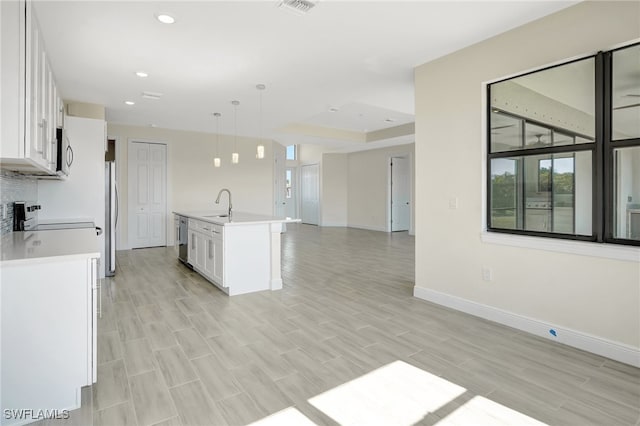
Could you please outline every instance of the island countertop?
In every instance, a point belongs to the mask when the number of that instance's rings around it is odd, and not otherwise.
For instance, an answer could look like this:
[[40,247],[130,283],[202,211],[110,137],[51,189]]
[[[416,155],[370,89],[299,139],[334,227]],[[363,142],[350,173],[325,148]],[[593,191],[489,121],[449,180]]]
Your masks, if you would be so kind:
[[301,219],[295,219],[287,217],[278,217],[242,212],[232,212],[231,217],[220,217],[228,215],[226,211],[172,211],[173,214],[198,220],[225,226],[232,226],[254,224],[287,223],[292,223],[301,222]]

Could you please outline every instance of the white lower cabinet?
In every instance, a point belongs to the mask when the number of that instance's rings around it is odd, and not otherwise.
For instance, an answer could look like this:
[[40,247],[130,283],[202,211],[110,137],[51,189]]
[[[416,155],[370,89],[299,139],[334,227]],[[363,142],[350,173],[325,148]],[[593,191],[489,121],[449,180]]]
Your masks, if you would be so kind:
[[[20,264],[3,265],[0,272],[2,298],[1,313],[2,374],[1,379],[3,413],[13,409],[44,409],[71,410],[81,406],[81,387],[96,383],[97,349],[97,317],[99,306],[98,257],[77,258],[71,259],[57,261],[53,260],[24,262]],[[1,425],[25,423],[27,419],[11,418],[2,418]]]
[[224,230],[223,226],[195,220],[189,218],[189,242],[188,261],[195,270],[211,281],[220,286],[225,287],[224,276]]

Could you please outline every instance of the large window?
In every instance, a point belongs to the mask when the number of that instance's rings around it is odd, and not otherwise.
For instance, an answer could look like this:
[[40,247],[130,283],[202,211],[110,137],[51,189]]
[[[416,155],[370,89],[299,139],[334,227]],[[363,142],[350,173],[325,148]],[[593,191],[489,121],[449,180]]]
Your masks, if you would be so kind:
[[583,240],[640,245],[640,71],[640,44],[628,47],[490,84],[488,88],[488,201],[487,224],[490,231]]

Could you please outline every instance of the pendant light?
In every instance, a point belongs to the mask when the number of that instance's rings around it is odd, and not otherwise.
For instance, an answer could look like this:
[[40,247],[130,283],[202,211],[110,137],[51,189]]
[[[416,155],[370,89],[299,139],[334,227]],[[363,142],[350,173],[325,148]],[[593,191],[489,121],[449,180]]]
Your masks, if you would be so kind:
[[216,154],[214,160],[214,167],[219,168],[221,165],[221,160],[219,154],[219,121],[221,114],[222,113],[215,112],[217,113],[213,113],[213,114],[216,119]]
[[260,119],[259,123],[260,129],[258,144],[256,147],[256,159],[264,159],[265,153],[265,148],[262,139],[263,125],[262,121],[263,115],[263,110],[262,93],[266,87],[264,84],[259,84],[255,86],[258,90],[260,95],[259,97],[260,113]]
[[234,107],[234,151],[232,154],[232,164],[238,164],[239,162],[239,154],[237,148],[237,107],[240,103],[239,101],[235,100],[231,102]]

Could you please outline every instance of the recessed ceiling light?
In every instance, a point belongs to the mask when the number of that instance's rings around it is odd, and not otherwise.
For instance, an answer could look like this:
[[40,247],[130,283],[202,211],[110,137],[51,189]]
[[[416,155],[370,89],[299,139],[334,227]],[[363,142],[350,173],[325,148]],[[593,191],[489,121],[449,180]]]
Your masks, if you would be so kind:
[[175,18],[172,17],[172,16],[165,14],[158,14],[157,16],[156,14],[156,19],[162,23],[168,24],[172,24],[175,22]]
[[139,71],[135,73],[138,77],[144,78],[148,77],[148,73],[141,71]]
[[126,105],[130,105],[130,106],[135,104],[135,102],[131,101],[126,101],[124,102]]

